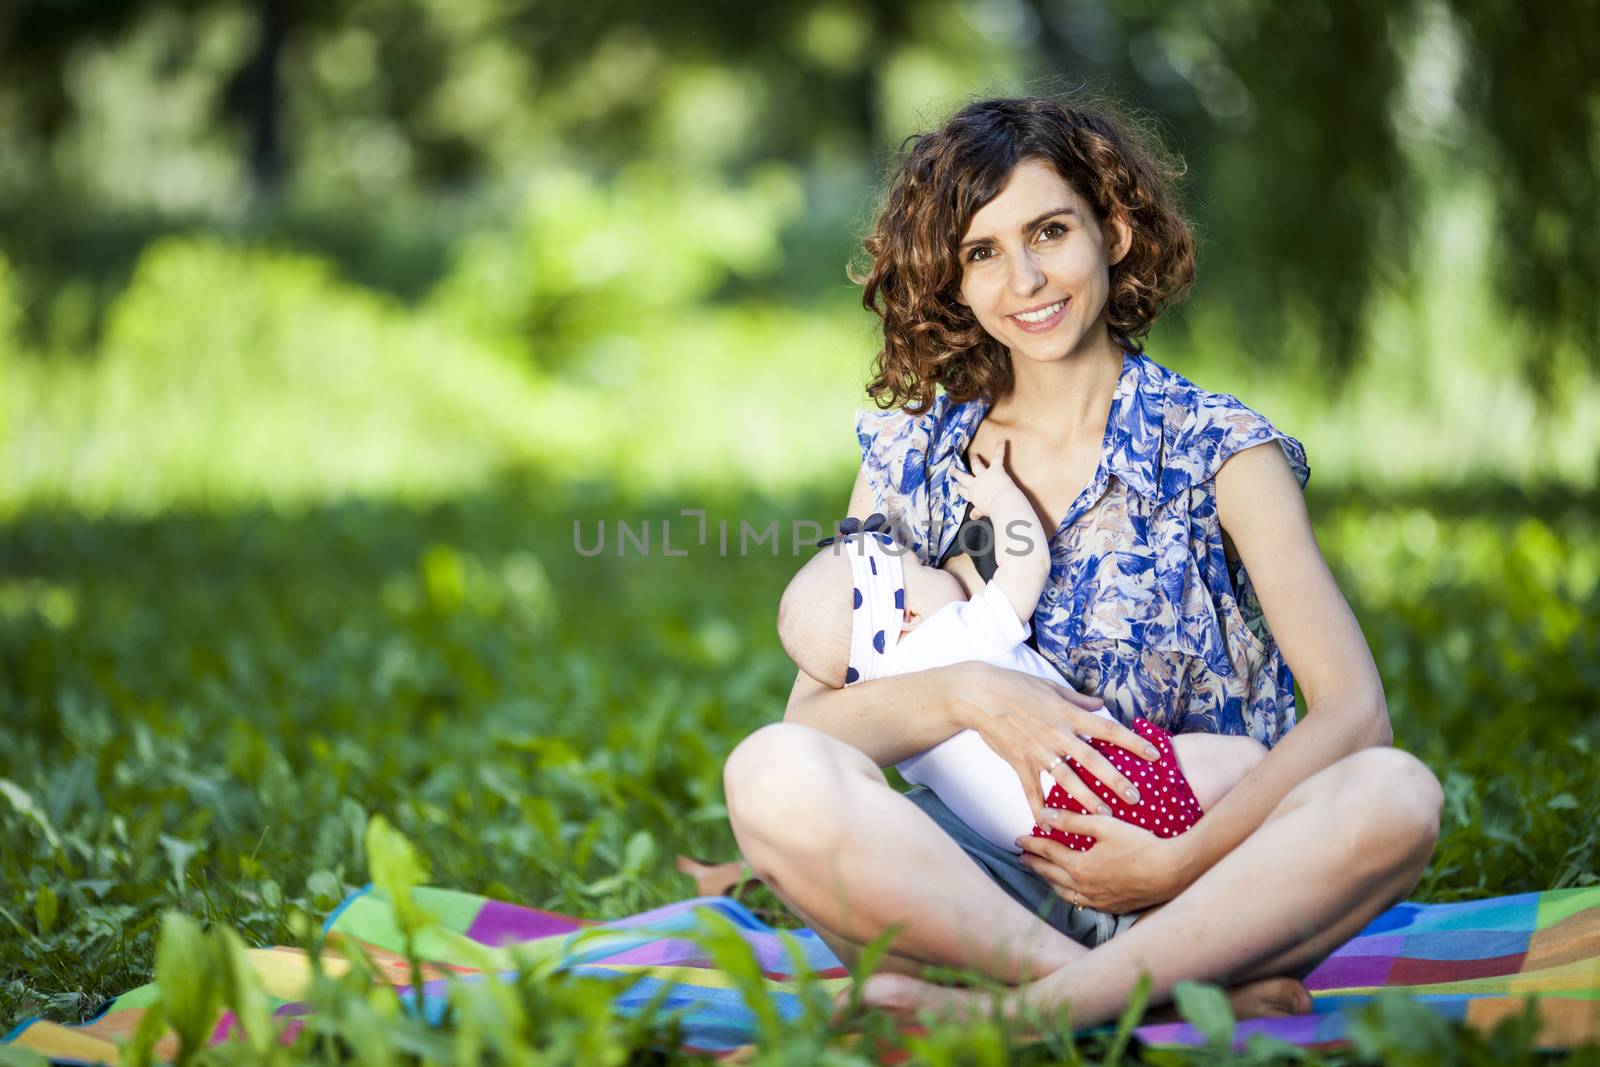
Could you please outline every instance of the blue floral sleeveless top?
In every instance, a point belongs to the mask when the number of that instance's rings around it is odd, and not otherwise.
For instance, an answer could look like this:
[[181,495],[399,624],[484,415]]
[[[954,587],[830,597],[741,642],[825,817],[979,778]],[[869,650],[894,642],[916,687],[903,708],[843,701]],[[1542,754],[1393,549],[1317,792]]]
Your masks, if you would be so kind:
[[[1128,353],[1110,407],[1098,469],[1051,537],[1052,569],[1032,621],[1038,650],[1081,692],[1099,695],[1125,724],[1139,714],[1172,733],[1196,731],[1250,736],[1271,747],[1295,722],[1294,682],[1273,641],[1243,565],[1226,557],[1215,501],[1215,475],[1225,460],[1240,450],[1274,440],[1283,449],[1302,488],[1310,475],[1302,445],[1232,396],[1204,390],[1144,355]],[[924,564],[937,565],[951,547],[967,504],[950,470],[968,471],[961,454],[990,406],[983,398],[953,405],[942,393],[925,415],[862,408],[856,414],[856,432],[877,508],[911,534],[914,549]]]

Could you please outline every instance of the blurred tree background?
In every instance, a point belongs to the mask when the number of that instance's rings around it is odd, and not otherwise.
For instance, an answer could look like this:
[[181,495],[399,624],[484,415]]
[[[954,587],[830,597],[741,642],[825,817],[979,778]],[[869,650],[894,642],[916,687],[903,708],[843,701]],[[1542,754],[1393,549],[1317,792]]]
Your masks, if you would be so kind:
[[[1446,783],[1446,833],[1419,896],[1446,899],[1599,881],[1600,609],[1600,0],[1525,5],[1505,0],[930,0],[657,3],[619,0],[10,0],[0,6],[0,919],[0,1028],[35,1010],[70,1019],[145,978],[159,909],[175,905],[242,929],[254,943],[287,942],[294,909],[323,914],[366,877],[359,846],[368,813],[381,811],[422,846],[438,883],[572,912],[612,917],[686,895],[672,853],[729,854],[719,764],[740,735],[779,716],[793,676],[771,626],[794,556],[661,558],[661,521],[684,546],[684,506],[730,522],[826,518],[842,507],[859,455],[851,428],[877,337],[845,273],[897,145],[973,97],[1040,90],[1117,100],[1186,160],[1185,199],[1201,240],[1199,284],[1149,342],[1153,356],[1210,388],[1235,393],[1308,446],[1317,533],[1379,657],[1399,743],[1423,756]],[[652,521],[655,555],[575,556],[570,531],[599,520]]]
[[[974,95],[1053,89],[1114,100],[1158,129],[1188,163],[1187,201],[1202,238],[1201,281],[1187,308],[1162,325],[1152,351],[1208,384],[1240,392],[1309,441],[1321,479],[1394,482],[1477,476],[1591,482],[1595,474],[1600,271],[1600,2],[1528,7],[1490,0],[1276,4],[1231,0],[1178,5],[1018,0],[654,4],[447,0],[86,3],[16,0],[0,11],[0,346],[7,364],[3,506],[55,499],[80,507],[149,510],[175,499],[314,499],[342,491],[449,489],[503,467],[543,462],[642,484],[809,481],[850,465],[849,414],[873,339],[843,273],[895,145]],[[832,411],[835,431],[820,440],[809,411]],[[263,463],[266,441],[298,461]]]

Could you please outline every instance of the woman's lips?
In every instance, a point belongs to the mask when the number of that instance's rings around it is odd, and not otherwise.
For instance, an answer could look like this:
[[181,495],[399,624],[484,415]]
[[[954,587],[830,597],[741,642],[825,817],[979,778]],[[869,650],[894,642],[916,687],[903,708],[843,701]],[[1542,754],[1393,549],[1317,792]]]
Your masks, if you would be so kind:
[[1013,314],[1008,316],[1018,328],[1025,332],[1034,333],[1046,332],[1054,328],[1063,318],[1070,303],[1070,299],[1064,297],[1053,314],[1043,320],[1035,322],[1026,321]]

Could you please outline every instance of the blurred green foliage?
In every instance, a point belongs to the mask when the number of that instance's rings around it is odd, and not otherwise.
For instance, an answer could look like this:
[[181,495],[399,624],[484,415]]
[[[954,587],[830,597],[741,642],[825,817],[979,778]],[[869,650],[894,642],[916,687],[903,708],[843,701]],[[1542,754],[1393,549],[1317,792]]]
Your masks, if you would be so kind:
[[[1454,194],[1485,197],[1492,284],[1481,293],[1520,338],[1505,364],[1550,399],[1569,370],[1598,368],[1600,267],[1592,178],[1600,161],[1600,33],[1600,0],[1531,7],[1493,0],[1142,3],[1126,0],[794,0],[753,11],[724,0],[666,7],[637,0],[362,0],[336,5],[293,0],[169,0],[156,4],[61,5],[53,0],[15,0],[0,10],[0,228],[50,304],[86,263],[104,271],[108,245],[180,226],[283,225],[312,211],[335,234],[345,213],[379,206],[399,231],[444,202],[509,204],[542,175],[572,167],[602,179],[642,161],[694,180],[707,171],[736,178],[773,163],[841,180],[856,208],[891,146],[970,96],[1054,88],[1118,100],[1163,132],[1190,161],[1190,205],[1203,231],[1202,272],[1237,321],[1226,341],[1265,357],[1301,330],[1313,358],[1341,375],[1365,355],[1373,300],[1429,282],[1410,252],[1429,233],[1431,203]],[[658,192],[693,220],[694,192],[671,179]]]
[[[813,481],[851,456],[847,421],[876,343],[844,273],[892,146],[973,94],[1112,85],[1189,160],[1188,199],[1202,234],[1200,284],[1190,304],[1160,324],[1151,351],[1208,386],[1237,392],[1308,443],[1319,481],[1407,483],[1488,477],[1593,484],[1600,467],[1600,380],[1583,370],[1594,356],[1589,245],[1570,237],[1593,228],[1582,155],[1597,149],[1572,116],[1595,96],[1584,36],[1483,0],[1401,5],[1087,5],[1070,11],[1045,0],[800,2],[748,19],[721,5],[665,13],[647,5],[526,7],[522,0],[307,5],[286,0],[187,0],[147,8],[12,4],[0,22],[0,412],[0,515],[44,504],[149,514],[171,504],[306,503],[357,493],[439,497],[524,465],[638,487],[754,480],[773,488]],[[1502,22],[1526,34],[1524,51],[1504,47],[1491,31]],[[819,435],[811,420],[823,410],[838,421]],[[1541,60],[1530,41],[1561,42]]]
[[[95,358],[34,352],[14,338],[1,352],[0,515],[42,506],[152,514],[173,505],[301,504],[358,493],[437,498],[511,469],[535,465],[556,476],[633,486],[704,485],[751,480],[773,487],[802,485],[849,448],[850,411],[859,389],[859,334],[844,308],[806,310],[752,299],[708,308],[697,296],[771,260],[770,229],[736,232],[750,203],[778,213],[791,193],[784,181],[759,181],[702,204],[705,226],[718,219],[730,236],[698,246],[677,231],[677,217],[639,204],[603,228],[572,228],[592,190],[571,181],[540,201],[534,225],[556,231],[549,241],[528,241],[525,229],[468,241],[455,271],[424,302],[411,306],[339,278],[330,261],[286,248],[241,245],[206,236],[168,237],[147,247],[108,313]],[[813,412],[820,401],[836,412],[831,451],[816,448]],[[601,246],[638,244],[642,253],[609,270]],[[651,256],[649,247],[677,248],[676,257]],[[11,291],[0,273],[0,307]],[[618,197],[649,197],[639,187]]]
[[60,493],[70,502],[110,498],[154,510],[170,502],[159,494],[178,480],[202,500],[218,502],[243,494],[334,486],[349,491],[397,485],[401,470],[415,487],[458,483],[495,458],[528,450],[528,377],[513,365],[487,359],[441,332],[415,328],[382,296],[337,283],[327,263],[293,252],[237,250],[210,241],[168,238],[151,246],[107,319],[101,357],[92,362],[19,360],[8,363],[10,414],[7,455],[13,498]]
[[803,207],[803,195],[793,172],[777,165],[755,173],[738,188],[728,186],[715,171],[694,172],[640,162],[626,167],[604,186],[573,170],[543,173],[526,191],[521,211],[509,227],[473,234],[460,243],[451,273],[437,288],[433,302],[446,317],[488,345],[504,345],[526,361],[604,375],[605,347],[620,335],[643,340],[643,331],[666,315],[700,303],[734,281],[771,273],[783,256],[777,234]]
[[[749,482],[774,490],[814,484],[856,458],[850,424],[875,338],[847,283],[801,299],[764,289],[781,272],[783,226],[801,209],[792,174],[776,168],[731,186],[701,179],[693,213],[673,209],[672,177],[640,166],[603,187],[560,173],[532,188],[515,226],[464,233],[440,278],[408,303],[343,276],[334,260],[281,243],[202,233],[169,236],[146,245],[108,306],[91,353],[76,352],[64,338],[84,335],[78,326],[62,326],[40,347],[22,326],[27,290],[23,271],[0,260],[0,515],[46,506],[149,515],[171,506],[301,505],[357,493],[416,499],[445,497],[522,467],[634,489],[698,489]],[[1507,381],[1495,365],[1515,343],[1480,304],[1456,311],[1454,294],[1439,287],[1416,299],[1378,303],[1372,360],[1336,390],[1329,372],[1293,358],[1254,364],[1226,345],[1216,306],[1200,307],[1179,329],[1157,328],[1154,355],[1210,387],[1235,392],[1307,444],[1318,484],[1413,484],[1492,478],[1591,485],[1600,469],[1600,382],[1575,380],[1553,407]],[[1468,214],[1456,212],[1429,254],[1446,259]]]

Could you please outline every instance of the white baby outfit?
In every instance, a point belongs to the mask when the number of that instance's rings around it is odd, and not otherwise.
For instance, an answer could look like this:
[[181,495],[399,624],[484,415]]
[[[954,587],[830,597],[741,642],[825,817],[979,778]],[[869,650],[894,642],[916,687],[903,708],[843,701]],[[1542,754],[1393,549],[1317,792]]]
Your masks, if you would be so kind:
[[[1000,667],[1021,671],[1065,685],[1062,674],[1046,659],[1026,643],[1031,628],[1020,619],[1003,589],[992,579],[975,597],[943,606],[892,645],[878,670],[884,675],[908,673],[956,662],[978,660]],[[932,748],[897,764],[897,769],[908,782],[927,786],[966,824],[996,846],[1020,854],[1014,839],[1030,834],[1036,821],[1015,769],[991,749],[976,731],[966,728]],[[1046,796],[1056,779],[1041,772],[1041,788]],[[1102,708],[1093,713],[1114,722],[1114,717]]]

